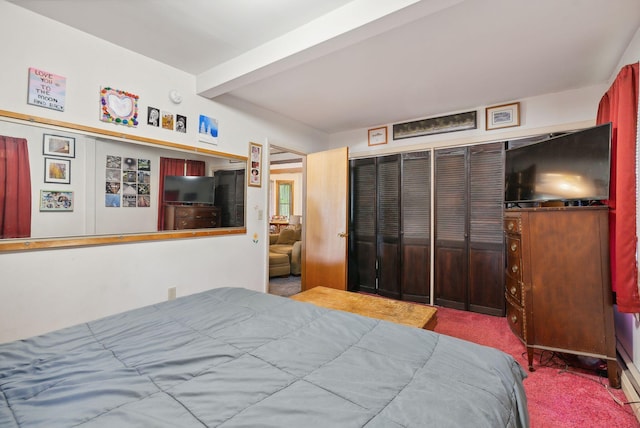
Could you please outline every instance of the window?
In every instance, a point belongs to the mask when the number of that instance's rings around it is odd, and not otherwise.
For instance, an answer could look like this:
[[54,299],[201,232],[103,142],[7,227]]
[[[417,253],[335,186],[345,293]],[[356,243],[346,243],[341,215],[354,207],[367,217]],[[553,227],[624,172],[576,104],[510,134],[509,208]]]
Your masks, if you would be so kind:
[[290,181],[278,180],[276,183],[276,215],[289,217],[289,216],[293,215],[293,186],[294,182]]

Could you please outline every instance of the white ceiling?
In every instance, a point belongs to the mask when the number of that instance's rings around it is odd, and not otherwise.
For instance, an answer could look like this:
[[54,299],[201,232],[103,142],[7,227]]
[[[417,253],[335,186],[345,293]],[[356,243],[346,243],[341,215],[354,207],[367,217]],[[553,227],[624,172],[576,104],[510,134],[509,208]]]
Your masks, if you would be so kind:
[[[240,0],[10,0],[20,6],[197,76],[197,93],[224,103],[239,98],[330,133],[363,128],[518,100],[526,97],[606,83],[640,24],[640,0]],[[106,13],[117,19],[105,19]]]

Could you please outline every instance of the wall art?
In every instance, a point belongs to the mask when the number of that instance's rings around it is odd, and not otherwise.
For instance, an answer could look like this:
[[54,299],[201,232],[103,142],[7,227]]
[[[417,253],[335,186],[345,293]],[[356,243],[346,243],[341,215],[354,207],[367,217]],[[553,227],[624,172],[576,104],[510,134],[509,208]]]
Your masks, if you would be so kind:
[[163,129],[172,130],[174,129],[174,117],[173,113],[165,111],[162,111],[161,116],[161,125]]
[[126,91],[114,89],[109,87],[102,87],[100,92],[101,112],[100,119],[101,121],[124,125],[130,127],[137,127],[138,123],[138,104],[139,96]]
[[52,73],[31,67],[29,70],[28,95],[28,104],[34,105],[59,111],[64,111],[66,94],[66,78]]
[[393,140],[429,135],[467,130],[477,128],[477,111],[469,111],[471,112],[460,113],[438,117],[425,119],[393,125]]
[[250,171],[248,183],[249,186],[257,187],[261,187],[262,177],[262,145],[254,143],[250,143],[249,156],[249,171]]
[[43,154],[53,156],[75,158],[75,138],[48,134],[43,134]]
[[520,125],[520,102],[495,106],[486,108],[486,130],[499,129],[499,128],[516,127]]
[[67,159],[44,158],[45,162],[45,177],[44,181],[47,183],[70,184],[70,171],[71,161]]
[[215,119],[204,115],[200,115],[199,118],[198,131],[199,141],[211,144],[217,144],[218,134],[219,130],[218,125],[218,121]]
[[158,108],[152,107],[148,107],[147,110],[147,124],[151,126],[159,127],[160,121],[160,111]]
[[40,190],[40,211],[73,211],[74,203],[73,191],[62,191]]
[[182,115],[176,115],[176,120],[175,129],[177,132],[186,133],[187,131],[187,117]]
[[368,145],[371,146],[385,144],[387,144],[387,126],[370,129],[368,131]]

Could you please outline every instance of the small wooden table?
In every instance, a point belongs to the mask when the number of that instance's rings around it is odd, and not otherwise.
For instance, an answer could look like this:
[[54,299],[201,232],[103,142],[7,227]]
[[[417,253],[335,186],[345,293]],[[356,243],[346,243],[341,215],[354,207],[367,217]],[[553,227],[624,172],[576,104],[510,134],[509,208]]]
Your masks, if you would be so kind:
[[369,317],[429,330],[433,330],[437,323],[437,309],[429,306],[351,292],[319,286],[289,297],[295,300],[314,304],[322,307],[354,313]]

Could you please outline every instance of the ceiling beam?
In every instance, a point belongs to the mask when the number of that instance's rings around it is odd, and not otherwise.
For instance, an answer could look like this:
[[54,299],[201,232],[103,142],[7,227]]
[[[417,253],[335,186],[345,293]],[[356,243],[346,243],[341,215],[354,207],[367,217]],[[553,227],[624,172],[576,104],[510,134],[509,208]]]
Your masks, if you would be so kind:
[[290,32],[196,76],[196,92],[200,95],[211,99],[243,86],[274,75],[304,63],[344,48],[415,20],[461,3],[464,0],[387,0],[383,2],[372,2],[368,0],[355,0],[291,32]]

